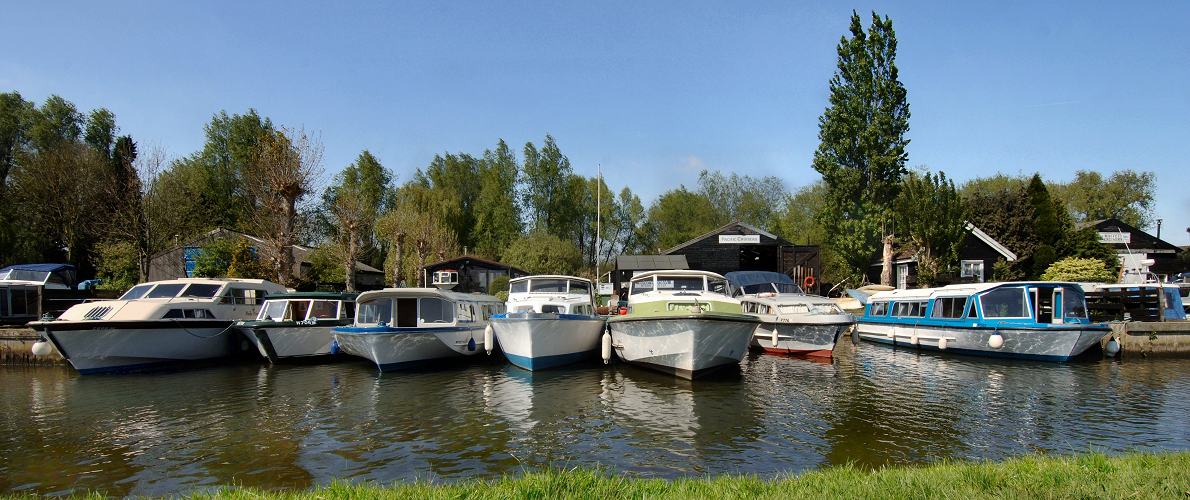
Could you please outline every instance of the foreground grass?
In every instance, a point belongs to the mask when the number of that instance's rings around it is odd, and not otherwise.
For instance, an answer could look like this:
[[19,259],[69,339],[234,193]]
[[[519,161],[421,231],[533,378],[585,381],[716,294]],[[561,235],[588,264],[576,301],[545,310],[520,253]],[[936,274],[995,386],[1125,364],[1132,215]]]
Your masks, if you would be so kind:
[[1052,457],[1030,456],[999,462],[946,462],[920,467],[894,467],[869,471],[850,466],[835,467],[794,476],[768,478],[735,475],[671,480],[626,478],[606,472],[590,470],[560,470],[530,473],[489,481],[468,481],[447,484],[413,483],[377,484],[340,482],[306,491],[274,492],[243,488],[225,488],[209,493],[195,494],[190,498],[246,499],[271,498],[293,499],[320,498],[368,499],[377,498],[536,498],[753,498],[757,497],[822,498],[1072,498],[1190,498],[1190,452],[1173,453],[1138,453],[1116,456],[1097,454]]

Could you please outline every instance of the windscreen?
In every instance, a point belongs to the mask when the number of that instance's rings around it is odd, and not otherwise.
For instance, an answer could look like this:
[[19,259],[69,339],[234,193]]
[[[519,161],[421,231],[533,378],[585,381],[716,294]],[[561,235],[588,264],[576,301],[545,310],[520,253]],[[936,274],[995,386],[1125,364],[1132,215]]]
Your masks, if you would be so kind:
[[157,286],[143,297],[151,299],[156,298],[174,298],[182,290],[185,285],[183,284],[162,284]]
[[154,286],[150,284],[143,284],[135,286],[127,291],[125,294],[120,297],[120,300],[131,300],[138,299],[145,295],[146,292]]

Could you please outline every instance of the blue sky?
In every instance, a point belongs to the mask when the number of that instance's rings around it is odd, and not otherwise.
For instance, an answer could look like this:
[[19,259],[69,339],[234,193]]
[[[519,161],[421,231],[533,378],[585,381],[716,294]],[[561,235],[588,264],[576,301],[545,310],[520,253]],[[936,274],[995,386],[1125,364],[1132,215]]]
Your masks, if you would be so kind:
[[1065,182],[1080,168],[1108,173],[1125,167],[1157,173],[1157,216],[1165,220],[1162,237],[1177,244],[1189,244],[1190,208],[1190,36],[1185,29],[1190,2],[944,2],[825,4],[818,2],[385,2],[355,4],[323,2],[24,2],[5,5],[0,41],[0,91],[16,90],[37,102],[56,92],[85,110],[103,105],[113,111],[123,132],[180,157],[202,146],[202,126],[216,111],[243,112],[252,106],[279,124],[315,131],[324,143],[327,178],[368,148],[403,181],[440,151],[481,153],[502,138],[516,148],[552,133],[579,173],[593,175],[600,164],[611,187],[629,186],[647,202],[678,184],[694,186],[700,168],[782,178],[791,191],[819,177],[809,166],[839,37],[845,33],[853,7],[866,17],[873,9],[893,19],[899,42],[898,61],[911,106],[910,165],[940,170],[959,180],[996,173],[1040,173]]

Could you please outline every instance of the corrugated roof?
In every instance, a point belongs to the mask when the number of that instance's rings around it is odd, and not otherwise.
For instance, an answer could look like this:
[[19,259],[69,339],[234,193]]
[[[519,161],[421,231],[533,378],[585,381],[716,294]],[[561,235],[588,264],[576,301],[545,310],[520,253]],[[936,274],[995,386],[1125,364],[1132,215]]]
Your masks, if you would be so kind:
[[688,269],[689,265],[684,255],[622,255],[617,257],[616,264],[616,269],[623,270],[656,270],[679,269]]

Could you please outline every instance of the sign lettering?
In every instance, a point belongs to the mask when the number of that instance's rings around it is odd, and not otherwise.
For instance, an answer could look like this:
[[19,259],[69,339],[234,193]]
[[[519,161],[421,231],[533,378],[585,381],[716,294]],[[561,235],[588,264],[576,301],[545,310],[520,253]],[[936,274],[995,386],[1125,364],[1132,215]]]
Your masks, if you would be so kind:
[[760,244],[760,235],[719,235],[718,240],[719,244]]

